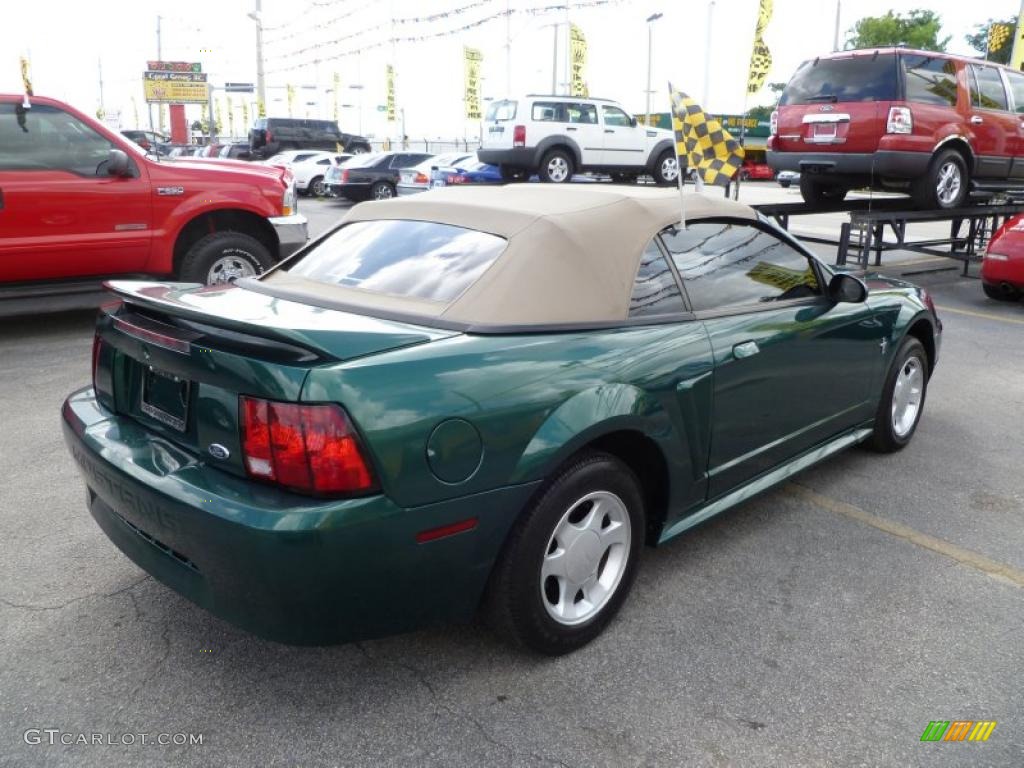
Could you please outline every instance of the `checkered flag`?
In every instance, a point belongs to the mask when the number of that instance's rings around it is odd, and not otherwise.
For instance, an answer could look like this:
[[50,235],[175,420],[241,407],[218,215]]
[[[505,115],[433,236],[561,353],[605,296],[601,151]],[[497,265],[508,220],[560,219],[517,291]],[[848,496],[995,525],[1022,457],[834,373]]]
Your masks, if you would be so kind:
[[743,147],[721,125],[717,120],[708,117],[700,106],[687,95],[674,89],[670,82],[669,87],[672,102],[673,124],[678,162],[681,175],[688,168],[695,170],[705,183],[727,186],[740,170],[744,155]]
[[1013,31],[1013,25],[1002,23],[994,23],[989,27],[988,38],[987,53],[990,54],[1000,51],[1010,38]]

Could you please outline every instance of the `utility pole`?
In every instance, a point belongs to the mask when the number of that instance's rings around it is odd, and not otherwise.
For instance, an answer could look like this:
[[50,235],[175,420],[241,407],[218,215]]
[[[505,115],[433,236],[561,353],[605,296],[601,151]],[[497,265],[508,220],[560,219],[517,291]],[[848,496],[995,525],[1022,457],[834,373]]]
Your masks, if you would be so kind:
[[261,0],[255,0],[255,8],[253,12],[247,15],[255,21],[256,27],[256,68],[258,111],[261,104],[265,113],[267,108],[263,50],[263,36]]
[[558,58],[557,54],[558,50],[558,24],[556,23],[552,25],[553,33],[553,49],[552,72],[552,78],[551,95],[557,95],[557,78]]
[[704,76],[702,102],[701,106],[706,110],[709,108],[710,70],[714,9],[715,5],[715,0],[710,0],[708,5],[707,24],[705,43],[705,51]]
[[840,45],[839,40],[840,38],[840,28],[841,6],[841,0],[837,0],[836,5],[833,51],[840,51]]
[[[162,61],[162,16],[158,15],[156,32],[157,38],[157,55],[158,61]],[[163,109],[162,105],[157,105],[157,113],[158,117],[157,122],[160,134],[163,134],[164,129],[163,122]],[[152,118],[151,120],[151,129],[152,127]]]
[[506,97],[511,96],[511,34],[510,30],[511,16],[510,0],[506,0],[505,35],[505,93]]
[[645,114],[645,126],[650,127],[651,123],[652,71],[653,31],[654,23],[664,15],[661,12],[650,15],[646,20],[648,25],[648,50],[647,73],[646,99]]
[[100,113],[105,115],[104,103],[104,86],[102,66],[102,58],[98,58],[98,65],[99,89],[99,109]]

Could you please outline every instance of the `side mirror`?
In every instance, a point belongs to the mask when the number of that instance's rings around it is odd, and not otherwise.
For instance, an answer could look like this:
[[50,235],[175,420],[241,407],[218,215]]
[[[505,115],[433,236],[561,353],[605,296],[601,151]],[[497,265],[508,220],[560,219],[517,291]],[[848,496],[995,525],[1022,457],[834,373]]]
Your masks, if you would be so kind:
[[116,149],[111,149],[107,161],[107,169],[108,175],[115,176],[124,177],[132,175],[132,167],[128,157],[124,151]]
[[638,121],[636,117],[631,117],[630,120],[631,126],[635,128],[638,124]]
[[828,288],[829,298],[836,303],[861,303],[865,301],[868,295],[868,289],[864,282],[858,278],[847,273],[838,273],[830,280]]

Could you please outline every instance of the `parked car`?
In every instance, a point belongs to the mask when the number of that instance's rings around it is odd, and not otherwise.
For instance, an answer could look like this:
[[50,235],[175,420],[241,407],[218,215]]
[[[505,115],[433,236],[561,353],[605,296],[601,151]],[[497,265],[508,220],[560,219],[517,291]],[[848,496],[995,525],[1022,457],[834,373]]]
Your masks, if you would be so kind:
[[982,288],[987,296],[993,299],[1009,301],[1019,301],[1024,293],[1024,215],[1018,215],[1006,221],[992,237],[983,258],[981,269]]
[[216,143],[211,143],[203,146],[201,148],[195,155],[195,157],[210,158],[218,158],[221,152],[227,145]]
[[412,167],[401,170],[396,190],[399,197],[418,193],[429,189],[431,178],[431,169],[435,166],[448,166],[462,162],[470,158],[475,159],[475,154],[466,152],[451,152],[432,156]]
[[217,157],[223,159],[236,159],[245,160],[251,158],[251,154],[248,143],[235,142],[222,146]]
[[364,137],[342,132],[335,121],[292,118],[259,118],[248,135],[252,156],[258,159],[265,159],[286,150],[307,149],[338,152],[342,151],[353,154],[371,152],[370,144]]
[[645,544],[661,544],[855,443],[896,452],[913,439],[940,347],[941,326],[926,291],[899,280],[837,272],[747,206],[717,197],[688,196],[686,227],[681,226],[678,193],[647,187],[506,185],[471,189],[453,187],[399,200],[358,204],[324,237],[261,277],[212,288],[117,281],[109,285],[122,302],[101,311],[94,342],[92,385],[70,395],[63,406],[64,437],[87,485],[89,510],[108,538],[155,578],[227,621],[279,642],[319,644],[355,640],[483,614],[504,637],[547,654],[567,653],[599,635],[628,597]]
[[775,173],[772,168],[765,163],[751,162],[744,162],[739,173],[740,179],[744,181],[751,180],[771,180],[775,178]]
[[472,159],[449,167],[441,166],[434,166],[431,171],[431,187],[435,188],[462,184],[499,183],[503,181],[500,171],[496,166],[483,163],[476,159]]
[[324,181],[329,170],[352,157],[351,154],[326,153],[319,152],[309,157],[288,163],[295,177],[296,187],[300,194],[312,195],[318,197],[325,195],[328,191]]
[[482,144],[476,155],[482,162],[498,166],[506,180],[525,180],[535,173],[545,182],[563,183],[570,181],[574,173],[587,172],[609,173],[617,181],[635,181],[639,175],[650,174],[658,184],[675,184],[678,172],[673,131],[640,125],[617,103],[609,100],[577,97],[530,95],[513,99],[503,99],[491,102],[485,115]]
[[130,129],[121,131],[121,134],[133,141],[144,149],[156,152],[160,146],[168,144],[170,140],[167,136],[151,131]]
[[780,186],[784,188],[788,188],[795,182],[799,183],[800,173],[795,171],[779,171],[775,177]]
[[406,152],[384,152],[357,156],[340,166],[340,175],[327,181],[330,190],[333,194],[355,201],[370,199],[387,199],[395,196],[400,170],[413,167],[432,156],[428,153]]
[[119,275],[146,275],[197,283],[221,282],[237,276],[257,274],[307,242],[306,220],[297,214],[293,180],[289,171],[265,166],[156,159],[132,141],[58,100],[29,96],[30,108],[24,109],[22,94],[0,94],[0,313],[24,312],[32,296],[99,288],[99,279]]
[[167,156],[172,158],[183,157],[188,157],[194,155],[199,148],[197,145],[189,145],[177,144],[175,145],[170,145]]
[[1024,188],[1024,148],[1019,120],[1024,112],[1024,73],[986,61],[934,52],[882,47],[823,55],[803,63],[789,82],[771,119],[768,162],[775,170],[801,171],[801,193],[808,204],[841,200],[851,188],[868,187],[909,193],[919,208],[952,209],[963,206],[971,190],[989,191]]
[[266,159],[264,162],[269,165],[274,165],[282,167],[290,167],[295,163],[303,162],[310,158],[329,153],[316,150],[291,150],[276,154]]

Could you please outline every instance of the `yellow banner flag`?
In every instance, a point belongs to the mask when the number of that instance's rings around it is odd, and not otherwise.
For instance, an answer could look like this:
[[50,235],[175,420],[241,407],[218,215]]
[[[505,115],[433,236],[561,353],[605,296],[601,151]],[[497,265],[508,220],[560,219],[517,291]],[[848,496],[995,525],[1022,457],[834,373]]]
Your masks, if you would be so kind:
[[987,42],[987,54],[995,53],[1003,49],[1003,48],[1010,39],[1013,31],[1012,25],[1003,23],[994,23],[989,27]]
[[763,87],[772,64],[772,59],[770,51],[763,38],[764,33],[771,18],[773,9],[773,0],[760,0],[758,15],[748,75],[747,92],[752,95],[757,92]]
[[479,80],[482,60],[482,54],[480,50],[464,46],[464,52],[465,92],[464,96],[465,108],[465,117],[469,120],[478,120],[482,118]]
[[333,97],[333,107],[334,121],[339,123],[340,117],[340,83],[341,81],[339,73],[335,72],[333,76],[333,89],[332,93]]
[[288,113],[289,117],[293,117],[293,112],[295,97],[295,87],[289,84],[286,87],[287,101]]
[[32,96],[34,95],[29,72],[29,63],[26,57],[22,56],[20,59],[20,68],[24,91],[26,96]]
[[1024,70],[1024,7],[1023,5],[1017,21],[1010,61],[1010,66],[1017,70]]
[[587,43],[581,29],[574,24],[570,24],[570,33],[571,73],[570,75],[571,95],[583,97],[587,96],[587,87],[585,81],[585,72],[587,57]]
[[396,122],[396,116],[395,81],[395,73],[393,65],[387,63],[386,68],[386,114],[388,122]]

